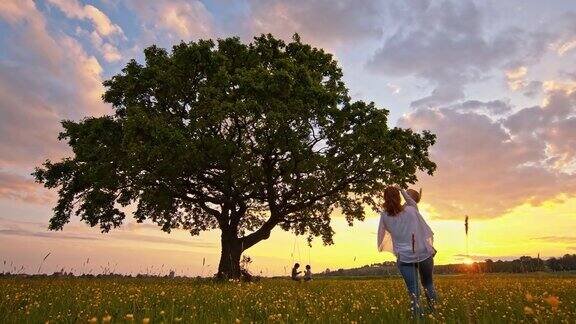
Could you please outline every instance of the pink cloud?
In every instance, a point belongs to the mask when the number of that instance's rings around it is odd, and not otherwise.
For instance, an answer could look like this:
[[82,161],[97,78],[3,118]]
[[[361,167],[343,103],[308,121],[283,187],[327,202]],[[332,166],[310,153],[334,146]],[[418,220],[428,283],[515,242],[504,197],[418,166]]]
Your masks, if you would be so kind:
[[5,199],[18,200],[29,203],[42,204],[52,203],[55,199],[55,194],[37,185],[32,179],[9,173],[0,170],[0,198]]
[[289,40],[294,33],[299,33],[305,41],[321,47],[330,48],[362,40],[379,37],[382,33],[382,27],[378,22],[382,22],[383,14],[383,5],[377,1],[340,1],[336,2],[324,1],[309,1],[249,0],[250,13],[244,23],[250,37],[262,33],[271,33],[276,36]]
[[[94,47],[101,53],[103,58],[108,62],[115,62],[122,59],[122,55],[115,44],[118,38],[125,39],[124,33],[121,27],[111,21],[109,17],[100,10],[92,5],[83,5],[76,0],[49,0],[49,3],[53,5],[63,12],[68,18],[84,20],[90,21],[94,29],[90,34],[90,38]],[[79,26],[77,30],[84,32]]]
[[102,68],[95,57],[88,54],[77,40],[61,32],[49,30],[45,18],[32,1],[18,1],[8,0],[0,3],[0,18],[8,22],[12,36],[10,46],[6,50],[6,59],[0,61],[0,168],[4,170],[3,180],[0,184],[1,196],[27,201],[36,202],[43,201],[42,194],[39,199],[30,186],[35,186],[30,177],[16,178],[17,174],[30,174],[32,170],[47,158],[56,159],[69,155],[69,149],[57,140],[61,119],[79,119],[89,115],[100,115],[112,112],[111,108],[102,102],[101,95],[104,90],[102,83]]
[[562,193],[573,197],[576,193],[576,173],[562,167],[575,164],[576,146],[572,145],[576,138],[576,127],[572,127],[576,122],[576,94],[564,91],[552,91],[547,94],[547,104],[523,109],[509,114],[506,118],[497,119],[473,110],[460,109],[460,104],[438,109],[417,109],[399,121],[401,126],[412,127],[419,130],[427,129],[438,135],[437,143],[432,149],[431,155],[438,165],[438,172],[432,177],[422,175],[419,185],[423,186],[427,202],[434,207],[441,218],[461,217],[466,214],[477,217],[497,217],[514,207],[526,203],[537,204],[556,197]]
[[[31,0],[25,0],[21,1],[15,0],[4,0],[0,2],[0,17],[11,25],[25,30],[26,37],[20,37],[19,41],[26,45],[30,49],[32,53],[42,53],[42,59],[52,68],[52,72],[56,70],[56,66],[63,58],[62,54],[56,42],[46,32],[46,22],[44,17],[37,9],[35,3]],[[6,51],[12,50],[9,48],[5,48]]]
[[130,1],[130,4],[138,13],[146,28],[153,28],[153,33],[159,31],[168,32],[168,37],[176,41],[184,40],[189,41],[199,38],[208,38],[213,37],[216,33],[213,18],[211,14],[202,2],[195,0],[191,1],[171,0],[159,0],[157,1]]
[[101,36],[94,30],[89,36],[93,46],[101,53],[104,59],[108,62],[115,62],[120,61],[123,57],[121,53],[119,52],[118,48],[111,44],[103,40]]
[[110,18],[99,9],[92,5],[82,5],[78,0],[48,0],[48,2],[57,7],[69,18],[82,19],[88,20],[92,23],[99,34],[103,36],[107,36],[117,34],[123,35],[122,29],[111,21]]

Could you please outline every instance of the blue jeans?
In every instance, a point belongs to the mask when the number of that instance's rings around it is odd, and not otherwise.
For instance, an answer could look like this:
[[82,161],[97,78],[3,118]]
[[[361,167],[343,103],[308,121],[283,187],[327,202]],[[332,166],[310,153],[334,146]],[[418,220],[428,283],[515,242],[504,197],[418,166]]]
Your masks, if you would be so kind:
[[420,275],[420,279],[425,291],[425,293],[430,311],[434,312],[434,305],[437,298],[436,292],[433,283],[433,270],[434,264],[433,255],[427,259],[416,263],[408,263],[398,262],[398,267],[407,287],[411,300],[411,306],[414,314],[419,315],[423,314],[422,310],[419,304],[420,290],[418,279],[418,275]]

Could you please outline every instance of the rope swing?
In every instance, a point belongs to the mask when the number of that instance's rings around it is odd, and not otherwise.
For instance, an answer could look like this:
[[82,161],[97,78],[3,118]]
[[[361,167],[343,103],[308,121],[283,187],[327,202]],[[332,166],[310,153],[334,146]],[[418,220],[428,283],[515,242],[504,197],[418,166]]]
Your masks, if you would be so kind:
[[[300,244],[298,240],[298,236],[294,234],[294,241],[292,250],[290,256],[291,254],[291,266],[295,265],[295,261],[298,261],[298,263],[302,263],[303,258],[302,257],[302,252],[300,248]],[[308,265],[311,265],[311,247],[309,243],[308,246]],[[296,259],[296,255],[297,253],[297,257]]]

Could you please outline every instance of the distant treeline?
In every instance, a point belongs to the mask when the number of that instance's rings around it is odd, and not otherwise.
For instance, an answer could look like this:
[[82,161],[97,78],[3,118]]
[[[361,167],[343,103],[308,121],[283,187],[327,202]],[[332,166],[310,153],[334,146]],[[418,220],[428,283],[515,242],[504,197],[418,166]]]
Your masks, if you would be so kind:
[[[523,256],[517,259],[509,261],[505,261],[499,260],[495,261],[488,259],[482,262],[475,262],[471,264],[458,264],[436,265],[434,269],[436,274],[481,273],[521,273],[543,271],[551,271],[549,272],[576,270],[576,254],[567,254],[559,258],[553,257],[545,260],[540,258],[535,258],[527,256]],[[399,275],[396,262],[389,262],[377,263],[356,268],[348,269],[340,269],[333,271],[328,268],[318,276],[376,276]]]

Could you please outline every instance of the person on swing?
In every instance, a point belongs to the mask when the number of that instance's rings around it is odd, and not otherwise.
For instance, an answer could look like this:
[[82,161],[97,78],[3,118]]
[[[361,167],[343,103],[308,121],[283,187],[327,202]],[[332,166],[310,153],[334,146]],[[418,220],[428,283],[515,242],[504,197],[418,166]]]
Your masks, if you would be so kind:
[[312,276],[311,267],[310,265],[306,265],[305,269],[306,269],[304,273],[304,281],[310,281],[312,280]]
[[[419,316],[423,314],[418,301],[420,293],[418,279],[418,274],[424,288],[430,310],[433,311],[437,296],[433,283],[433,271],[435,250],[433,246],[433,232],[421,215],[418,210],[416,202],[409,193],[396,187],[390,186],[384,190],[384,207],[380,214],[381,215],[378,230],[377,244],[379,251],[389,251],[396,255],[399,270],[404,280],[411,299],[411,308],[415,315]],[[400,195],[404,197],[406,203],[402,206]],[[419,201],[420,195],[414,191],[418,196]]]
[[300,266],[300,264],[299,263],[295,263],[292,269],[291,275],[291,279],[295,281],[301,281],[301,279],[300,274],[303,272],[298,270]]

